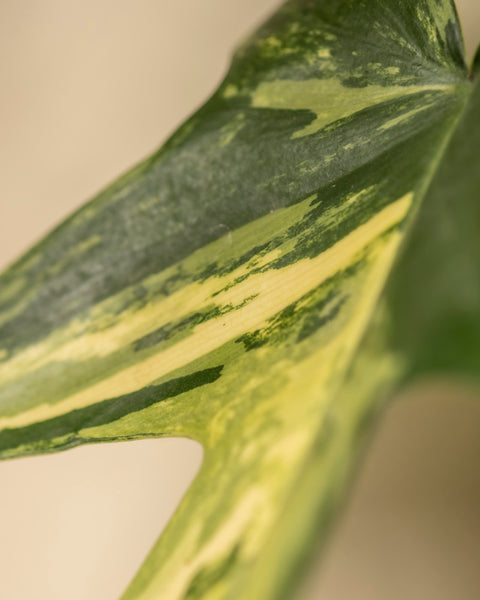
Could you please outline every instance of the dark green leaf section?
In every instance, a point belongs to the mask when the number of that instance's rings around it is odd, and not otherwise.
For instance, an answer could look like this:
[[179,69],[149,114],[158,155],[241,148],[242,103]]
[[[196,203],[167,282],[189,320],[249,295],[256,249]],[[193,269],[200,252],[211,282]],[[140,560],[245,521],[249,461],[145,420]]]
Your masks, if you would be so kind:
[[[429,78],[434,70],[440,79],[448,75],[442,67],[457,69],[460,74],[466,70],[461,34],[454,16],[454,9],[450,2],[425,0],[398,2],[387,0],[327,1],[295,0],[286,3],[258,32],[257,37],[240,51],[232,69],[235,78],[246,83],[261,80],[266,76],[273,79],[290,77],[289,65],[297,67],[297,80],[341,73],[343,85],[359,88],[369,85],[409,84],[415,76],[420,82]],[[326,46],[331,47],[339,66],[338,71],[325,69],[325,63],[304,59],[318,55],[318,49]],[[396,70],[387,71],[378,67],[387,62]],[[315,27],[316,22],[322,23],[321,27]]]
[[412,377],[421,374],[436,373],[480,377],[480,160],[478,150],[480,146],[480,85],[477,80],[472,96],[446,152],[427,196],[396,275],[389,287],[387,301],[391,318],[391,343],[396,352],[403,355],[409,363]]

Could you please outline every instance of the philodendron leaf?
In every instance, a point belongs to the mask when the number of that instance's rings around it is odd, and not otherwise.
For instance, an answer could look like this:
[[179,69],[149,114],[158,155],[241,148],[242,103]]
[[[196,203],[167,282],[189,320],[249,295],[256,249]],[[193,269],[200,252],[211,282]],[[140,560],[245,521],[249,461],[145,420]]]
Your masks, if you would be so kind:
[[170,599],[275,600],[290,596],[311,547],[325,538],[328,523],[374,414],[391,393],[420,375],[445,374],[480,375],[480,168],[480,88],[470,80],[455,11],[448,0],[291,0],[237,52],[228,76],[213,97],[161,149],[86,205],[12,266],[0,279],[0,456],[6,458],[65,449],[84,443],[161,436],[187,436],[202,442],[206,454],[201,472],[124,598],[132,600]]

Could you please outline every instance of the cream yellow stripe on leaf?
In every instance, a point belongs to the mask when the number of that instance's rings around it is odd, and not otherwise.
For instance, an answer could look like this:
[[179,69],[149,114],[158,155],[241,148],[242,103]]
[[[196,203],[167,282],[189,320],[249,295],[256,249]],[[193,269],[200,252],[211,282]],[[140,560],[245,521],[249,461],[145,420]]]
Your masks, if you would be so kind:
[[314,259],[304,259],[282,269],[273,269],[256,275],[224,292],[218,298],[223,302],[241,303],[242,299],[250,297],[254,293],[259,294],[252,302],[224,316],[198,325],[190,336],[171,347],[68,397],[55,405],[44,404],[20,414],[0,419],[0,429],[20,427],[65,414],[73,410],[94,404],[105,399],[133,392],[211,352],[231,340],[260,327],[270,318],[337,273],[348,267],[357,255],[379,236],[403,220],[407,214],[414,195],[410,193],[388,206],[336,244]]

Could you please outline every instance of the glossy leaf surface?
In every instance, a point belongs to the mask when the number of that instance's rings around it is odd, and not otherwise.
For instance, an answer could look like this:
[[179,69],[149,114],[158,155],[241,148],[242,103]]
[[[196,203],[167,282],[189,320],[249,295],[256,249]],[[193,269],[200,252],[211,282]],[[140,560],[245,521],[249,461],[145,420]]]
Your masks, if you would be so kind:
[[327,523],[361,446],[368,423],[388,394],[416,376],[438,372],[477,375],[480,371],[480,266],[477,149],[480,128],[480,93],[469,77],[454,7],[448,0],[291,0],[237,52],[229,74],[215,95],[156,153],[104,191],[11,267],[0,279],[0,457],[6,458],[69,448],[82,443],[160,436],[188,436],[201,442],[206,452],[201,472],[125,597],[131,599],[274,599],[288,597],[313,544],[325,536]]

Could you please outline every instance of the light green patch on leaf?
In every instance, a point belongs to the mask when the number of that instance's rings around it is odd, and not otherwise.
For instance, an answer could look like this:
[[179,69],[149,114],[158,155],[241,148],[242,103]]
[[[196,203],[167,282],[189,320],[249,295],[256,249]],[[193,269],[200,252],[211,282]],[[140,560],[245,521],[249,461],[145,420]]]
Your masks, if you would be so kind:
[[292,138],[297,138],[313,134],[335,123],[373,106],[421,92],[427,92],[437,91],[445,93],[454,92],[452,86],[437,85],[425,86],[391,86],[387,87],[374,85],[358,88],[350,88],[343,86],[339,80],[332,79],[298,81],[290,80],[280,80],[272,82],[264,82],[259,85],[252,95],[252,106],[256,108],[284,109],[293,110],[308,110],[315,115],[314,120],[307,126],[300,130],[293,133]]

